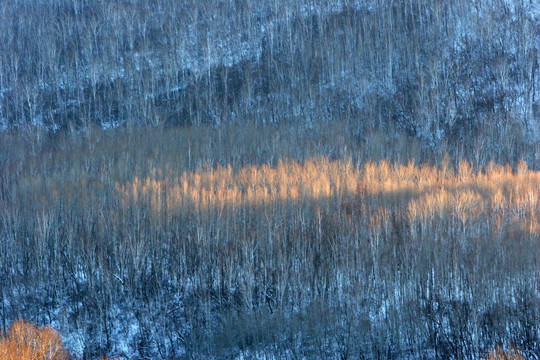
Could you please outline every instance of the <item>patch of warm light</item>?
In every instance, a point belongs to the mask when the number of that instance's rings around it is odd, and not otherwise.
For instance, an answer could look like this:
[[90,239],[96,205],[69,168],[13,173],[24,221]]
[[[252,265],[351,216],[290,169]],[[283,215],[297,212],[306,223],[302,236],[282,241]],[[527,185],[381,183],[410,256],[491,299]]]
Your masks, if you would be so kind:
[[[425,165],[396,165],[383,160],[378,163],[368,162],[360,169],[353,166],[350,161],[331,160],[322,157],[309,159],[301,163],[293,160],[282,160],[273,167],[263,164],[234,169],[229,165],[203,168],[178,175],[157,171],[155,176],[144,179],[135,178],[131,183],[115,185],[122,207],[145,204],[151,208],[156,216],[166,212],[171,213],[196,209],[220,209],[247,206],[265,206],[278,203],[300,203],[310,201],[332,201],[339,204],[347,204],[347,218],[352,217],[353,210],[368,207],[373,214],[380,208],[394,209],[398,208],[405,209],[408,220],[424,222],[444,218],[453,219],[464,226],[469,221],[492,218],[509,211],[521,218],[531,219],[527,226],[530,233],[538,232],[540,175],[528,169],[527,163],[520,163],[518,171],[491,163],[482,171],[475,172],[470,162],[462,161],[455,173],[447,168]],[[493,218],[494,231],[502,225]]]
[[34,360],[35,359],[66,360],[70,358],[62,345],[62,341],[60,335],[53,329],[49,327],[39,328],[33,324],[24,320],[20,320],[13,322],[5,334],[0,334],[0,359]]

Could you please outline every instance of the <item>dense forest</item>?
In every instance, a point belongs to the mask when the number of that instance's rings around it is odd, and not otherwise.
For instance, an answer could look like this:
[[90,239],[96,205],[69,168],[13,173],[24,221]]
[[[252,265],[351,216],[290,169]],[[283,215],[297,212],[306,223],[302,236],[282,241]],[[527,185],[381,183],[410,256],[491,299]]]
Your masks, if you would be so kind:
[[0,220],[2,238],[0,258],[0,320],[5,329],[16,319],[23,318],[58,329],[67,348],[77,357],[94,358],[100,354],[133,358],[302,358],[478,358],[500,345],[514,345],[528,355],[539,352],[540,238],[540,172],[531,171],[523,160],[514,168],[490,162],[483,168],[476,168],[465,159],[457,163],[447,155],[424,160],[415,139],[404,138],[380,148],[381,135],[372,135],[366,145],[349,146],[355,139],[342,123],[314,125],[308,136],[304,129],[291,130],[289,126],[154,129],[96,130],[86,136],[64,133],[35,136],[1,133]]
[[526,0],[413,0],[271,1],[249,0],[210,1],[140,0],[21,0],[0,2],[0,160],[0,358],[14,358],[91,359],[106,356],[122,359],[348,359],[424,359],[535,358],[540,352],[540,3]]
[[82,130],[94,123],[103,127],[218,125],[225,123],[250,124],[288,123],[307,126],[316,121],[346,120],[352,127],[351,131],[361,139],[366,132],[375,129],[394,135],[405,133],[421,140],[425,147],[448,146],[468,155],[476,152],[483,162],[492,156],[504,163],[521,159],[533,161],[531,145],[539,140],[540,98],[539,60],[540,4],[531,0],[463,0],[451,1],[403,0],[390,2],[373,0],[314,1],[310,0],[262,1],[155,1],[55,0],[39,1],[5,1],[0,4],[0,21],[4,26],[0,36],[0,125],[7,129],[34,126],[55,130],[68,129]]

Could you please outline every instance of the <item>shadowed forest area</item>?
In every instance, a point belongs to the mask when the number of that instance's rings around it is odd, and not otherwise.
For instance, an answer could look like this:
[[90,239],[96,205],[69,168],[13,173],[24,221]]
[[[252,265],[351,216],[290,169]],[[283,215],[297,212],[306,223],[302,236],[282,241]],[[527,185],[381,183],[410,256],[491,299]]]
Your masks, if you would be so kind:
[[0,359],[94,359],[103,356],[140,359],[436,359],[535,359],[540,352],[539,260],[540,252],[540,5],[533,1],[481,0],[412,0],[274,1],[21,0],[0,2],[0,139]]
[[538,127],[540,117],[539,34],[540,8],[535,1],[479,0],[438,1],[416,0],[385,1],[371,0],[314,1],[310,0],[262,1],[159,1],[51,0],[39,2],[24,0],[0,3],[0,22],[7,25],[0,35],[0,126],[6,129],[34,127],[80,131],[93,124],[104,127],[218,125],[225,123],[248,124],[289,123],[308,126],[317,121],[347,121],[355,135],[361,138],[372,130],[382,131],[391,137],[405,134],[419,139],[425,148],[449,147],[465,156],[475,152],[482,162],[494,158],[501,163],[534,160],[534,145],[540,138]]

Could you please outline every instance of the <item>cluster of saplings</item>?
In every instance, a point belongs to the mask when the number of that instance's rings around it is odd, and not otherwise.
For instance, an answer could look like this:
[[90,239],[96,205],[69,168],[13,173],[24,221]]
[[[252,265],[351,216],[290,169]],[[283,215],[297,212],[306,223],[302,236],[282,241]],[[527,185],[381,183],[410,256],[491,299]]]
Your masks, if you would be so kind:
[[[39,327],[32,323],[25,320],[17,320],[12,323],[8,330],[0,333],[0,359],[7,360],[69,360],[73,359],[68,352],[63,346],[61,337],[54,329],[48,326],[44,327]],[[99,360],[108,360],[106,356],[101,356]]]
[[344,123],[316,123],[308,133],[304,127],[280,126],[261,127],[237,126],[121,130],[110,132],[91,130],[84,135],[17,132],[0,134],[0,320],[3,330],[19,317],[58,329],[73,356],[88,358],[101,355],[149,358],[223,358],[271,355],[283,358],[372,358],[417,356],[427,358],[481,358],[500,345],[524,356],[538,352],[540,314],[538,261],[540,254],[540,175],[523,161],[504,166],[494,162],[476,163],[472,153],[468,161],[451,154],[429,155],[410,137],[388,140],[379,133],[368,134],[361,143]]

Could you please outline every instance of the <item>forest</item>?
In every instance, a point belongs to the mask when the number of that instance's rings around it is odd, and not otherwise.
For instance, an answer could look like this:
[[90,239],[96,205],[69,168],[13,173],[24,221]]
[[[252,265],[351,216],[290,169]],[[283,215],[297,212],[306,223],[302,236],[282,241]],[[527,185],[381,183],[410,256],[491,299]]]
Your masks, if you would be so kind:
[[249,0],[208,1],[140,0],[19,0],[0,2],[0,108],[0,359],[236,359],[537,359],[540,353],[540,3],[523,0],[413,0],[271,1]]

